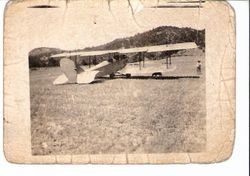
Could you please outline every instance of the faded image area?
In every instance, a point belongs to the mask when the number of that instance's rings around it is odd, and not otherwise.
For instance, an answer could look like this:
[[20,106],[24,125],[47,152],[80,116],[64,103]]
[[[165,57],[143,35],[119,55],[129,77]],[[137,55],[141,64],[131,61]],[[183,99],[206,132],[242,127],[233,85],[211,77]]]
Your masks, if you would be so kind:
[[[157,8],[150,6],[139,9],[134,15],[135,20],[128,9],[118,13],[115,9],[111,13],[107,7],[92,7],[84,11],[77,10],[76,2],[71,3],[75,5],[68,4],[68,11],[64,20],[49,24],[46,28],[52,29],[49,36],[40,46],[37,42],[35,46],[29,53],[30,89],[31,129],[32,155],[85,154],[115,154],[134,153],[138,154],[153,153],[169,153],[204,152],[206,148],[206,136],[205,43],[205,28],[197,25],[197,9],[203,6],[190,6],[186,13],[191,19],[178,25],[178,18],[170,19],[170,14],[181,12],[182,8],[172,4]],[[54,11],[59,15],[64,12],[59,5]],[[63,24],[62,29],[56,28],[59,24]],[[48,10],[45,7],[37,13]]]

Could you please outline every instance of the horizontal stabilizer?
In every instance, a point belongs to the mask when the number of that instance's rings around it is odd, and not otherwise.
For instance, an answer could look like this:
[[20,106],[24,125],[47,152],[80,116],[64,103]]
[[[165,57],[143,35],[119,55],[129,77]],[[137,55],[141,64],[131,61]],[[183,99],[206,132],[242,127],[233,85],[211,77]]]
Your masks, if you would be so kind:
[[68,79],[65,74],[63,74],[58,77],[57,78],[53,83],[55,85],[59,85],[68,83]]
[[87,84],[93,82],[96,76],[99,72],[100,71],[86,71],[84,72],[83,72],[79,74],[77,74],[77,83],[80,84]]

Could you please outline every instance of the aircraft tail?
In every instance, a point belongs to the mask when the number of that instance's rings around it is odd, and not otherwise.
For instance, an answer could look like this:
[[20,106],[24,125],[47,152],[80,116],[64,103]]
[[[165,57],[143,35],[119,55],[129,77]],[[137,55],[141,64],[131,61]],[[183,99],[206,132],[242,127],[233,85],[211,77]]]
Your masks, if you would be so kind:
[[79,74],[77,74],[77,83],[80,84],[87,84],[93,82],[96,76],[99,72],[100,71],[86,71],[84,72],[83,72]]
[[54,80],[53,85],[59,85],[68,83],[68,79],[69,80],[65,74],[63,74],[59,76]]

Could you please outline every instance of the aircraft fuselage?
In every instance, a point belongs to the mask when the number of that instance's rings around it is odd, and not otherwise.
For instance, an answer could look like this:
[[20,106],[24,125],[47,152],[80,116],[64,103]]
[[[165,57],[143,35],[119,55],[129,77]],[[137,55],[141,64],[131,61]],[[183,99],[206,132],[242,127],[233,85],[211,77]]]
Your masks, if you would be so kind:
[[126,66],[127,62],[127,59],[117,59],[119,60],[111,59],[113,60],[105,61],[104,61],[93,67],[85,71],[98,71],[98,75],[97,73],[96,77],[100,77],[113,74],[122,69]]

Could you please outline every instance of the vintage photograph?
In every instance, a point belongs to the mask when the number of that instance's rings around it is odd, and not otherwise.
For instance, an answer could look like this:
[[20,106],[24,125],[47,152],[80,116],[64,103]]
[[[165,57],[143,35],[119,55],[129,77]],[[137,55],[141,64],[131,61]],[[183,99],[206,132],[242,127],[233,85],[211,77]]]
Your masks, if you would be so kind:
[[[80,18],[74,24],[77,30],[73,30],[71,34],[77,35],[80,30],[85,31],[88,24],[92,28],[90,36],[85,41],[84,37],[78,38],[76,42],[90,43],[84,47],[65,49],[57,47],[49,47],[43,46],[32,49],[28,54],[30,75],[31,142],[32,155],[87,154],[113,154],[136,153],[140,154],[155,153],[170,153],[203,152],[206,148],[206,137],[205,58],[205,29],[199,29],[186,26],[181,27],[169,25],[162,23],[161,25],[147,24],[147,30],[143,29],[131,31],[128,23],[127,30],[122,31],[123,36],[119,35],[123,26],[118,27],[121,21],[114,21],[112,30],[108,31],[105,26],[97,26],[101,17],[105,20],[104,14],[98,15],[91,11],[94,15],[91,24],[81,19],[83,14],[74,15]],[[97,38],[99,34],[112,35],[112,39],[105,39],[98,43]],[[159,7],[159,13],[163,10],[168,11],[170,7]],[[150,7],[144,11],[157,11],[158,8]],[[146,21],[141,21],[142,26]],[[144,12],[146,16],[150,12]],[[199,7],[190,7],[195,9]]]
[[219,1],[173,0],[169,1],[133,0],[79,0],[54,0],[48,1],[40,0],[32,1],[24,0],[22,1],[10,1],[5,7],[4,46],[4,150],[7,160],[15,163],[78,164],[156,164],[213,163],[225,161],[232,155],[235,131],[235,13],[228,3]]
[[29,51],[30,85],[32,154],[37,155],[80,154],[98,154],[151,153],[186,152],[201,152],[205,150],[206,146],[205,69],[205,29],[196,29],[188,27],[161,26],[124,38],[118,38],[104,44],[71,50],[63,50],[59,48],[41,47]]

